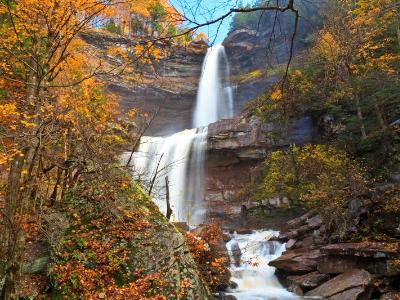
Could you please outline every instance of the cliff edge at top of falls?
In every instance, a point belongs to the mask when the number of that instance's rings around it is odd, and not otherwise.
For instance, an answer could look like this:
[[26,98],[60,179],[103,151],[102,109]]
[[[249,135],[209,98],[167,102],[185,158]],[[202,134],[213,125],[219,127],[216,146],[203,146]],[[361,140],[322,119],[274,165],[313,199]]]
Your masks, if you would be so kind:
[[[121,106],[125,111],[135,107],[151,114],[157,111],[157,115],[145,134],[151,136],[163,136],[192,127],[192,118],[202,66],[207,50],[208,45],[202,41],[192,42],[186,47],[173,45],[166,41],[157,45],[166,50],[168,54],[155,64],[141,67],[138,74],[131,71],[127,68],[124,73],[111,78],[106,75],[100,77],[107,82],[109,90],[119,96]],[[269,62],[266,52],[266,42],[269,30],[261,30],[257,32],[253,30],[238,29],[231,32],[223,43],[226,50],[231,71],[231,85],[234,89],[234,113],[239,114],[246,103],[258,96],[268,87],[275,83],[280,77],[273,72],[266,74],[265,69],[283,62],[288,56],[286,52],[287,41],[280,37],[276,40],[274,53],[278,54],[279,58]],[[103,63],[114,67],[119,64],[118,58],[109,54],[107,50],[117,45],[125,49],[134,46],[138,41],[133,38],[129,38],[99,30],[92,29],[79,35],[86,42],[85,50],[92,52],[96,58],[101,59]],[[136,62],[132,61],[132,66],[136,66]],[[302,46],[295,49],[301,50]]]
[[[193,42],[186,47],[174,45],[169,42],[159,42],[156,46],[167,51],[167,55],[155,64],[141,66],[136,74],[127,68],[122,75],[114,76],[110,78],[103,76],[103,80],[107,81],[109,90],[119,96],[122,108],[126,110],[137,108],[152,114],[158,111],[157,115],[145,135],[155,135],[159,136],[183,130],[191,127],[192,110],[196,99],[197,87],[201,72],[201,68],[208,45],[201,41]],[[129,38],[99,30],[91,30],[79,35],[87,44],[88,51],[93,52],[95,56],[111,66],[115,66],[119,63],[118,58],[107,53],[108,49],[116,45],[126,49],[135,45],[138,41],[133,38]],[[137,62],[132,60],[132,66],[136,67]]]

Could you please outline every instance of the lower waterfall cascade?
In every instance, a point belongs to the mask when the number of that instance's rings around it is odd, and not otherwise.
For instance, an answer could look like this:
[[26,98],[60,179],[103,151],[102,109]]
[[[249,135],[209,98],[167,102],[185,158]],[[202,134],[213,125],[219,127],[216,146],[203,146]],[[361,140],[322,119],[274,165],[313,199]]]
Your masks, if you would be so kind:
[[301,298],[289,292],[282,287],[274,273],[276,268],[267,265],[270,261],[280,256],[285,250],[285,245],[275,241],[270,241],[271,237],[278,236],[279,232],[268,230],[260,230],[247,234],[231,234],[231,240],[227,243],[227,247],[231,261],[231,265],[230,269],[232,275],[231,280],[237,284],[236,288],[228,290],[228,294],[234,296],[239,300],[278,300],[301,299]]

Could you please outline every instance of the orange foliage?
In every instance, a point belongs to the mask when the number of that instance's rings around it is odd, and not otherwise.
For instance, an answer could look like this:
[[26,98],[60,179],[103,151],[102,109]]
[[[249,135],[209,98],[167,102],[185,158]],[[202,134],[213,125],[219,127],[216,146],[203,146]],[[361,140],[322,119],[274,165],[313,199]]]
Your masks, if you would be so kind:
[[201,232],[197,236],[191,232],[186,233],[186,238],[189,249],[198,266],[201,275],[203,279],[209,286],[212,291],[217,291],[219,287],[227,283],[230,277],[230,273],[228,269],[229,265],[229,260],[227,252],[221,254],[221,246],[226,251],[223,239],[222,241],[223,234],[220,228],[215,224],[211,224],[211,225],[201,228]]

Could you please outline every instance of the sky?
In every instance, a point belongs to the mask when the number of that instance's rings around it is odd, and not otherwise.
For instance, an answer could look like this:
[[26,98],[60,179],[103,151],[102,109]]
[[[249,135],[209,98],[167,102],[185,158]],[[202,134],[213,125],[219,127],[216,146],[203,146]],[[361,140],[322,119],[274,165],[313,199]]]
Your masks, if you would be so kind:
[[[241,3],[244,5],[253,3],[255,0],[170,0],[170,3],[188,18],[198,23],[204,23],[219,17],[227,12],[234,7],[238,7]],[[197,32],[204,32],[209,38],[211,44],[220,43],[228,34],[230,27],[231,18],[227,18],[224,22],[203,27]]]

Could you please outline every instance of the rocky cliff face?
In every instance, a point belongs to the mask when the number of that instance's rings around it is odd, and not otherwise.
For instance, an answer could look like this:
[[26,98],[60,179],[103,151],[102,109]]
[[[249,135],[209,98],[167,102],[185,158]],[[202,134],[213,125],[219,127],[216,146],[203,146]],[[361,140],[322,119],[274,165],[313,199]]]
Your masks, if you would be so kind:
[[[198,81],[201,74],[201,68],[207,46],[200,43],[195,43],[186,48],[181,46],[174,46],[167,44],[158,45],[169,51],[168,55],[155,65],[149,66],[140,66],[139,73],[134,74],[127,69],[117,79],[113,78],[101,77],[109,82],[109,89],[120,97],[122,107],[127,110],[135,107],[151,114],[158,112],[156,117],[145,135],[160,136],[179,131],[191,127],[192,110],[196,99]],[[116,45],[126,48],[134,46],[137,41],[99,31],[91,31],[81,35],[82,39],[87,43],[91,51],[95,52],[97,56],[113,66],[118,62],[113,58],[107,55],[107,49]],[[132,61],[132,66],[138,67]]]
[[292,121],[291,127],[288,133],[288,138],[280,140],[269,138],[278,128],[273,124],[262,124],[260,120],[255,117],[247,117],[239,116],[233,119],[225,119],[209,125],[206,171],[206,175],[207,189],[206,198],[209,209],[210,217],[214,217],[239,214],[241,211],[242,204],[249,204],[237,201],[238,192],[256,179],[262,171],[262,164],[268,152],[281,148],[287,147],[291,144],[305,144],[314,141],[318,135],[315,129],[312,118],[308,116]]

